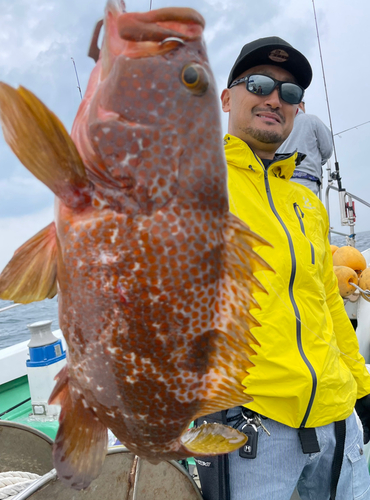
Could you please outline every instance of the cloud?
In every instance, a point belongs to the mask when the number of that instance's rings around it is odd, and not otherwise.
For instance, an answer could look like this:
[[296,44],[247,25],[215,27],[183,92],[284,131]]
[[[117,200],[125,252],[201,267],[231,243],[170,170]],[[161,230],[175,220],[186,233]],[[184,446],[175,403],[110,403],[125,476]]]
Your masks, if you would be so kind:
[[9,216],[20,216],[35,212],[53,204],[54,195],[50,190],[39,181],[26,172],[23,176],[16,176],[4,179],[0,179],[0,193],[2,194],[0,200],[0,218],[5,218]]
[[53,206],[51,206],[31,215],[24,215],[20,217],[16,217],[0,218],[0,233],[1,237],[0,254],[0,270],[2,270],[12,257],[15,250],[33,236],[39,231],[52,222],[53,218]]

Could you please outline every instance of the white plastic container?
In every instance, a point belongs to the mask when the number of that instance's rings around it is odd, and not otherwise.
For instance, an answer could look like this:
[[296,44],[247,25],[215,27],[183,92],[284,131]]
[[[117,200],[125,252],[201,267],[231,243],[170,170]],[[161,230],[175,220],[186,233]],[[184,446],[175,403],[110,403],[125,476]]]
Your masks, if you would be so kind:
[[28,345],[30,358],[26,363],[33,411],[33,416],[56,418],[59,412],[60,407],[57,405],[49,405],[48,400],[53,389],[56,383],[54,379],[57,374],[63,367],[66,363],[66,353],[63,348],[61,340],[54,336],[51,330],[52,321],[43,321],[27,325],[31,333],[31,340]]

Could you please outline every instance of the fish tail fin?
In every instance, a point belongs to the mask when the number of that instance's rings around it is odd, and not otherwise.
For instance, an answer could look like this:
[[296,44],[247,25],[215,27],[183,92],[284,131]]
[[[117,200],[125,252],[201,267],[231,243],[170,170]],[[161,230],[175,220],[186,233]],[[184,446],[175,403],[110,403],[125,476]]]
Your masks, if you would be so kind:
[[54,297],[57,292],[57,252],[56,231],[54,221],[34,236],[19,248],[15,253],[13,257],[0,275],[0,298],[4,300],[11,300],[21,303],[28,303]]
[[67,366],[65,366],[56,377],[57,382],[49,399],[49,404],[60,404],[62,408],[59,419],[59,429],[53,447],[53,462],[61,481],[69,487],[79,490],[87,488],[92,481],[100,474],[106,454],[108,443],[107,429],[99,420],[95,414],[87,405],[81,393],[71,386],[69,379]]
[[0,81],[0,119],[6,141],[18,158],[28,170],[47,186],[69,207],[80,207],[89,205],[91,201],[91,185],[87,178],[84,165],[75,145],[61,122],[34,94],[23,87],[16,89]]
[[241,432],[231,427],[222,424],[214,423],[202,424],[200,427],[194,427],[186,431],[181,437],[182,447],[186,449],[187,456],[193,456],[197,457],[215,455],[233,452],[243,446],[247,441],[247,436]]

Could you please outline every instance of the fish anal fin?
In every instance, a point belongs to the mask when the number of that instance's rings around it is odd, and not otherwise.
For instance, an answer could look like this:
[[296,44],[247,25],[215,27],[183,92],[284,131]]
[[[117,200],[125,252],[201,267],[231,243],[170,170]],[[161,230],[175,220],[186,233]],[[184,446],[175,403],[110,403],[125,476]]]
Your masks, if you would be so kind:
[[212,343],[209,347],[211,352],[208,362],[209,369],[202,375],[201,386],[199,389],[199,405],[193,418],[194,419],[207,414],[246,404],[253,400],[251,396],[245,392],[246,388],[243,382],[248,374],[250,369],[254,367],[253,356],[257,353],[253,348],[253,344],[258,344],[248,331],[248,335],[237,325],[228,321],[228,325],[222,330],[216,330]]
[[0,275],[0,298],[4,300],[12,300],[19,303],[28,303],[54,297],[57,292],[57,250],[56,231],[54,221],[34,236],[19,248],[15,252],[13,257],[4,269]]
[[[213,398],[206,401],[199,407],[199,409],[193,417],[193,421],[203,416],[218,412],[235,406],[243,406],[252,402],[253,398],[247,394],[247,390],[246,385],[239,384],[233,387],[230,386],[230,396],[228,401],[227,394],[227,386],[225,382],[219,391],[220,396],[218,399],[217,394],[214,394]],[[244,373],[243,382],[246,384],[249,373],[245,370]]]
[[[252,402],[253,398],[247,394],[247,390],[246,385],[243,386],[241,382],[233,381],[235,382],[229,381],[230,386],[226,381],[218,386],[217,390],[212,391],[211,398],[201,403],[199,409],[194,416],[193,419],[199,418],[205,415],[221,411],[232,407],[245,405]],[[246,370],[242,373],[238,374],[241,379],[246,383],[246,378],[249,374]],[[227,390],[227,389],[229,389],[229,396]]]
[[60,480],[69,487],[79,490],[87,488],[92,481],[100,474],[107,450],[108,442],[107,428],[101,423],[95,414],[87,405],[81,394],[75,389],[71,388],[71,384],[66,367],[57,375],[57,383],[49,400],[49,404],[60,404],[62,408],[59,418],[59,429],[53,447],[53,462]]
[[92,188],[86,174],[84,165],[75,145],[61,122],[33,93],[22,87],[16,89],[0,81],[0,115],[4,136],[6,141],[18,158],[28,170],[47,186],[68,206],[72,208],[90,205]]
[[194,427],[185,432],[181,437],[181,441],[186,450],[194,456],[215,455],[233,452],[243,446],[247,441],[247,436],[241,432],[231,427],[216,423],[209,423],[201,425],[200,427]]

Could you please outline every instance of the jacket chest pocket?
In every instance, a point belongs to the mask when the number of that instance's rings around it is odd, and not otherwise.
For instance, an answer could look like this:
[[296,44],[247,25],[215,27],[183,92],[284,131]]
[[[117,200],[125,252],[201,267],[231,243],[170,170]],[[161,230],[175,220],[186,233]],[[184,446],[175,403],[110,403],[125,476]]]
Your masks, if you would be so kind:
[[310,246],[311,256],[311,264],[314,265],[316,257],[315,256],[315,250],[313,245],[306,235],[305,227],[303,221],[304,215],[297,202],[293,203],[293,207],[296,215],[299,221],[300,226],[302,233],[306,238]]

